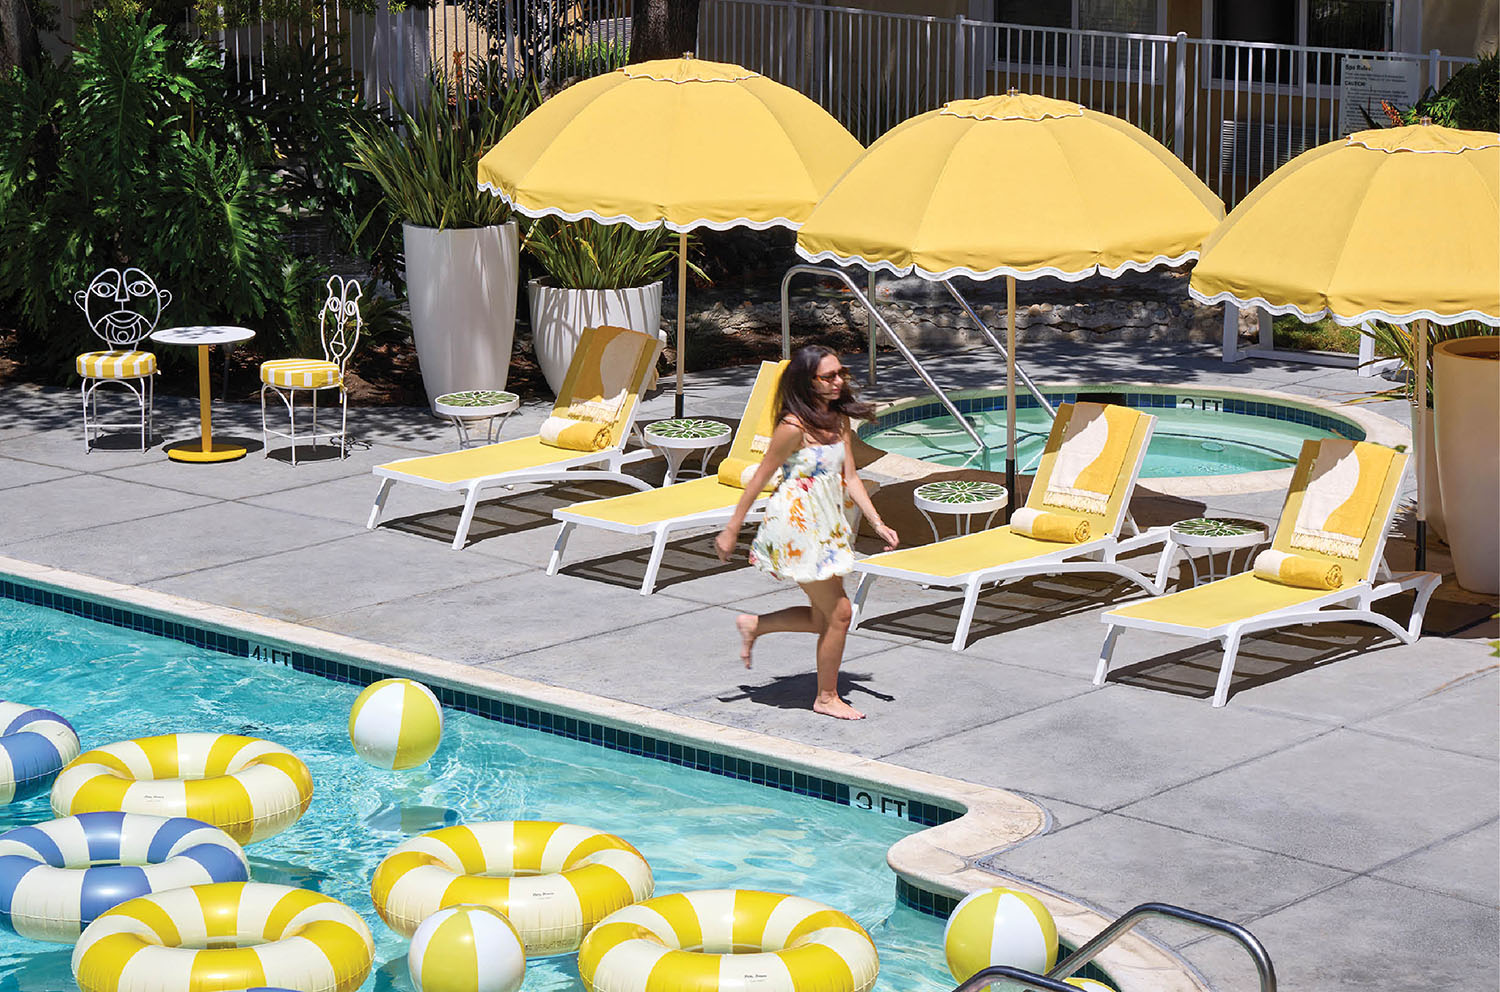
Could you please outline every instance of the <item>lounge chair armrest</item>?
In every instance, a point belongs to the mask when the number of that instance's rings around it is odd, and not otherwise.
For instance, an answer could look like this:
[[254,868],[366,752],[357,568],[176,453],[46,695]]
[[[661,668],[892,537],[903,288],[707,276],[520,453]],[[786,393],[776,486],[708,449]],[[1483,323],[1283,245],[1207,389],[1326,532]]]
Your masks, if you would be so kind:
[[1167,525],[1150,528],[1133,536],[1121,539],[1114,545],[1114,555],[1116,556],[1167,542],[1170,529]]

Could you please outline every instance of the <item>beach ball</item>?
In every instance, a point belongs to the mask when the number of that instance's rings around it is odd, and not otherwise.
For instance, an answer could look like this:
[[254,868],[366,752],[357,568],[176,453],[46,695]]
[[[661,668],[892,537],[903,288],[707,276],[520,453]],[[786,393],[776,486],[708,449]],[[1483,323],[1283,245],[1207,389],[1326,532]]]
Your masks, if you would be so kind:
[[1073,977],[1064,980],[1064,984],[1074,986],[1087,992],[1116,992],[1112,987],[1102,982],[1093,979]]
[[486,906],[461,905],[440,910],[424,920],[413,934],[408,954],[408,964],[412,981],[418,992],[516,992],[523,983],[526,965],[525,948],[516,930],[505,916]]
[[1005,965],[1045,975],[1056,964],[1058,948],[1056,927],[1050,913],[1040,901],[1032,895],[1003,888],[995,888],[971,893],[956,906],[947,923],[944,935],[944,949],[948,967],[955,980],[961,983],[987,966]]
[[440,744],[443,727],[441,707],[435,695],[425,686],[412,680],[396,678],[375,682],[360,693],[350,711],[348,730],[354,749],[365,761],[382,768],[399,770],[420,766],[432,756]]

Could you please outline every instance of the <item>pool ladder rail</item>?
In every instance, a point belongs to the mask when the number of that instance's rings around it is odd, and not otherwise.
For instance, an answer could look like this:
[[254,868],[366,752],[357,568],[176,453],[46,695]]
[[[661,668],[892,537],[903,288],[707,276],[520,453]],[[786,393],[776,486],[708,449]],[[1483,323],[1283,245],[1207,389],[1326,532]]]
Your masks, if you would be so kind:
[[[868,272],[868,293],[862,291],[845,270],[820,265],[800,264],[788,267],[781,284],[782,358],[790,358],[790,310],[789,285],[796,275],[808,275],[839,280],[865,308],[869,317],[867,383],[872,386],[876,383],[876,328],[883,330],[888,339],[975,445],[975,453],[965,462],[965,467],[978,459],[982,470],[990,470],[992,449],[959,411],[957,407],[936,383],[930,374],[880,314],[874,302],[874,271]],[[1004,346],[950,280],[942,280],[942,284],[984,335],[1003,360],[1007,357]],[[1056,410],[1022,367],[1016,364],[1017,379],[1049,417],[1055,418]]]
[[1263,944],[1245,928],[1235,923],[1168,904],[1152,902],[1139,905],[1112,922],[1102,931],[1059,963],[1045,976],[1010,966],[996,966],[985,968],[957,986],[952,992],[980,992],[993,982],[1005,979],[1020,988],[1040,992],[1078,992],[1077,988],[1064,982],[1106,948],[1146,919],[1157,917],[1170,919],[1226,936],[1238,943],[1252,959],[1258,973],[1260,992],[1276,992],[1277,984],[1273,964]]

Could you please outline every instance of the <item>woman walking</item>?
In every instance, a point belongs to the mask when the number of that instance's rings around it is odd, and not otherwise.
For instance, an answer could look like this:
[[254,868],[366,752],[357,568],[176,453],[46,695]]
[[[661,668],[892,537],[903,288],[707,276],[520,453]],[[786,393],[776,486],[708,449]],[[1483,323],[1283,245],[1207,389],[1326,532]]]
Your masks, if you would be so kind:
[[782,477],[771,496],[750,553],[751,564],[770,575],[798,582],[808,598],[810,606],[791,607],[763,615],[741,614],[736,621],[742,641],[741,657],[748,669],[755,640],[764,634],[790,631],[816,633],[817,691],[813,711],[841,719],[862,719],[865,715],[837,696],[837,677],[853,612],[842,578],[853,569],[852,536],[845,512],[846,498],[859,508],[889,550],[896,548],[899,536],[882,522],[856,472],[850,449],[850,418],[868,418],[874,408],[855,399],[849,385],[849,374],[834,351],[817,345],[800,348],[783,372],[778,389],[776,426],[763,460],[746,484],[744,495],[715,543],[720,560],[729,561],[748,509],[780,471]]

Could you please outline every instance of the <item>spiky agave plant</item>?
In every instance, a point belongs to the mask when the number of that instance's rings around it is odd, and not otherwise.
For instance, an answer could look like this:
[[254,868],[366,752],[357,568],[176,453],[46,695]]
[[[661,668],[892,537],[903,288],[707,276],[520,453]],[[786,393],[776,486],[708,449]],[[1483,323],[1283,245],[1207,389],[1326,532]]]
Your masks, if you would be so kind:
[[[1406,374],[1406,382],[1400,389],[1401,394],[1410,402],[1415,382],[1416,351],[1418,324],[1398,325],[1373,320],[1365,327],[1360,327],[1360,333],[1374,339],[1377,355],[1388,355],[1397,359]],[[1500,332],[1478,321],[1469,320],[1450,325],[1428,323],[1427,377],[1428,403],[1430,407],[1433,402],[1433,384],[1432,355],[1436,345],[1444,341],[1477,336],[1494,335]]]
[[[644,286],[661,279],[676,259],[675,236],[662,225],[639,231],[624,223],[602,224],[589,220],[570,222],[550,217],[531,223],[523,246],[560,287],[571,289],[614,289]],[[691,266],[697,275],[704,275],[696,266]]]

